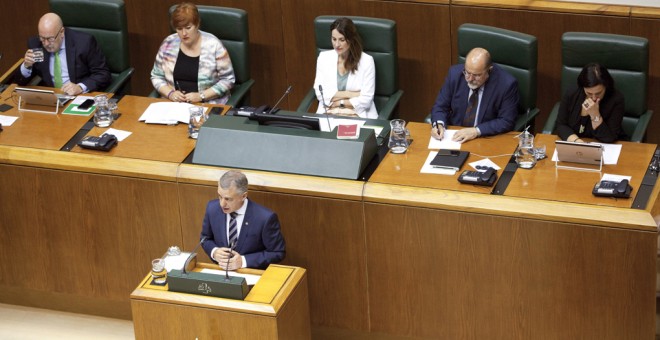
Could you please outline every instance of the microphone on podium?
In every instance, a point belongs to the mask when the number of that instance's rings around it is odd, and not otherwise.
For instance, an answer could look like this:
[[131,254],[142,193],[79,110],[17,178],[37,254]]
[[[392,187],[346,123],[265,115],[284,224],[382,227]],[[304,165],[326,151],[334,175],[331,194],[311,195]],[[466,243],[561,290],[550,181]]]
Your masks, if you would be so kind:
[[230,255],[227,259],[225,270],[226,271],[225,276],[225,280],[230,280],[230,278],[228,274],[229,271],[228,266],[233,253],[236,242],[232,242],[230,245]]
[[329,132],[331,132],[332,131],[329,118],[328,111],[328,105],[326,105],[324,98],[323,89],[321,84],[320,83],[318,87],[321,95],[321,98],[322,104],[324,108],[326,118],[328,125]]
[[184,263],[182,270],[183,274],[187,274],[187,267],[188,267],[191,260],[196,256],[196,252],[199,247],[200,247],[202,243],[208,239],[208,236],[203,236],[199,243],[198,244],[193,250],[188,257]]
[[280,109],[276,109],[277,107],[284,98],[291,92],[293,86],[289,85],[285,92],[275,104],[267,113],[268,114],[270,114],[278,111]]

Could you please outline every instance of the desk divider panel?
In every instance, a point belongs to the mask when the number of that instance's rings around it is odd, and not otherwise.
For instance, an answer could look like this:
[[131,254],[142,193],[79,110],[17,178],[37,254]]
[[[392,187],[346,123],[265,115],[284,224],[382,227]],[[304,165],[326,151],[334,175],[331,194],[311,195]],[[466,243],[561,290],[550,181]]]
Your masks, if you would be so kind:
[[376,154],[376,138],[372,129],[362,129],[359,138],[355,140],[344,140],[336,139],[336,132],[326,132],[259,125],[245,117],[227,116],[213,116],[201,127],[192,163],[237,168],[250,169],[349,179],[357,179],[369,162]]

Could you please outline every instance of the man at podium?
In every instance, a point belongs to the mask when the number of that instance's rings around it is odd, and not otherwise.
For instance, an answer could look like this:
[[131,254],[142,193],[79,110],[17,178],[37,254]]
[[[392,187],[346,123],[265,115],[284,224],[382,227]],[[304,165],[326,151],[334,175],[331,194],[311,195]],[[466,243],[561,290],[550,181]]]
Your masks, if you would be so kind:
[[208,238],[201,245],[209,257],[224,269],[233,270],[246,267],[264,269],[271,263],[277,263],[285,258],[285,241],[281,232],[278,217],[273,211],[247,199],[248,193],[248,179],[242,172],[232,170],[225,173],[219,180],[218,191],[219,199],[211,200],[207,205],[201,234],[201,238]]

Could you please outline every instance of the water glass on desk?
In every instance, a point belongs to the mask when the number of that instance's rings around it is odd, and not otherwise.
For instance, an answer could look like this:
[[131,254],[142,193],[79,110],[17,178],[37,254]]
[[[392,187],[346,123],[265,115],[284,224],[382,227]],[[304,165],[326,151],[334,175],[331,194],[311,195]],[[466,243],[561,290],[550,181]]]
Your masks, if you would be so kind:
[[114,119],[113,113],[109,106],[108,99],[106,95],[98,95],[94,97],[96,108],[93,119],[94,123],[97,127],[109,127],[112,123]]
[[208,118],[208,117],[205,113],[205,108],[200,106],[194,106],[189,108],[190,117],[189,124],[189,137],[193,139],[197,139],[198,137],[199,131],[201,127]]
[[389,141],[388,146],[391,152],[397,154],[406,152],[408,146],[408,142],[405,125],[407,123],[401,119],[395,119],[390,122],[391,128]]

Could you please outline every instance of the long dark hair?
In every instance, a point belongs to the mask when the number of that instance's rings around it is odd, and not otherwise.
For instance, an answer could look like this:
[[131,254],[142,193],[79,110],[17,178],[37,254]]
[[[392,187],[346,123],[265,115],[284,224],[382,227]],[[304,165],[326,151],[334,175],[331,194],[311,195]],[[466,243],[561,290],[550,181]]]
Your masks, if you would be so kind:
[[590,63],[583,67],[583,68],[577,79],[577,83],[579,87],[583,88],[587,88],[592,87],[599,85],[603,85],[606,89],[605,97],[614,93],[614,80],[607,69],[600,64],[596,63]]
[[345,62],[345,67],[349,72],[354,73],[358,70],[358,66],[361,56],[363,48],[362,45],[361,38],[354,23],[349,19],[345,17],[337,18],[331,25],[330,28],[331,33],[335,29],[344,36],[344,37],[349,44],[349,52]]

